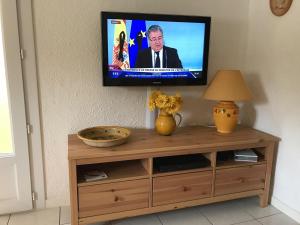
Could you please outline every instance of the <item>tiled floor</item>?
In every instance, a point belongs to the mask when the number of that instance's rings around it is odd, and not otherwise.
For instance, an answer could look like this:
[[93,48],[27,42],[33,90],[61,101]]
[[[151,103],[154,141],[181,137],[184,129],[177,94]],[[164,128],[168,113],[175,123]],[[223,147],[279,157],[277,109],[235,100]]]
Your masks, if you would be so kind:
[[[173,211],[144,216],[136,217],[128,219],[113,221],[105,223],[97,223],[97,225],[179,225],[248,225],[295,225],[299,224],[275,208],[271,206],[264,208],[259,208],[259,203],[257,198],[249,198],[245,199],[237,200],[227,202],[195,207]],[[65,225],[70,224],[70,211],[69,207],[56,208],[24,213],[14,214],[6,216],[0,216],[0,225]]]

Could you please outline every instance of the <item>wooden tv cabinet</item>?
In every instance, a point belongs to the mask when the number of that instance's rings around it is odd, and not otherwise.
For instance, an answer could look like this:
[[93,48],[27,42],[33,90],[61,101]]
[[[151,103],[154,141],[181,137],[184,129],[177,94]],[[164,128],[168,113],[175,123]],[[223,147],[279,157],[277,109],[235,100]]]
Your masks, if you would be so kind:
[[[271,135],[246,127],[239,127],[232,134],[218,134],[214,128],[195,126],[191,127],[180,128],[171,136],[160,136],[152,130],[142,129],[132,129],[132,134],[127,143],[119,146],[107,148],[96,148],[87,146],[74,135],[69,135],[68,142],[68,150],[71,205],[71,219],[72,225],[93,223],[171,210],[250,196],[259,196],[261,208],[267,206],[270,198],[270,186],[274,153],[280,139]],[[168,172],[158,172],[152,163],[160,157],[184,155],[189,154],[201,154],[211,161],[208,167]],[[251,148],[260,156],[258,162],[239,162],[229,159],[225,160],[220,157],[226,151],[228,151]],[[82,179],[82,175],[86,170],[99,168],[107,173],[108,178],[100,181],[86,182]]]

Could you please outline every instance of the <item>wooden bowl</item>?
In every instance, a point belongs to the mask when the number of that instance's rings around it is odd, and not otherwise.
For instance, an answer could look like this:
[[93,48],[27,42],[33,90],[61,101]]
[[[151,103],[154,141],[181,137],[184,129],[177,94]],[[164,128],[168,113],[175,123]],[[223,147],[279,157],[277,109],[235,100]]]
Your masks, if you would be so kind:
[[97,147],[107,147],[119,145],[127,141],[127,140],[130,135],[130,130],[122,127],[112,126],[96,126],[98,127],[93,127],[84,129],[78,132],[77,135],[79,139],[80,139],[86,144],[90,146]]

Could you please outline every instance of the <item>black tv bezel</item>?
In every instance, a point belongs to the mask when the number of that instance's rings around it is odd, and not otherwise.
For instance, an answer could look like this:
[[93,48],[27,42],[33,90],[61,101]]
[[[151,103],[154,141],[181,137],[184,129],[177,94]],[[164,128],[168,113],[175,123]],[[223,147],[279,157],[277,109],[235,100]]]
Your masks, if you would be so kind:
[[[135,13],[113,12],[101,11],[101,23],[102,57],[102,64],[103,82],[103,86],[198,86],[207,84],[207,79],[208,59],[209,51],[210,31],[211,17],[203,16],[192,16],[178,15],[156,14]],[[132,79],[128,78],[124,79],[119,79],[109,78],[108,73],[109,69],[108,64],[108,50],[107,27],[107,19],[127,19],[132,20],[134,19],[158,21],[190,22],[205,23],[205,31],[203,63],[203,69],[201,79],[192,80],[184,78],[164,79],[155,79],[151,80],[145,79]]]

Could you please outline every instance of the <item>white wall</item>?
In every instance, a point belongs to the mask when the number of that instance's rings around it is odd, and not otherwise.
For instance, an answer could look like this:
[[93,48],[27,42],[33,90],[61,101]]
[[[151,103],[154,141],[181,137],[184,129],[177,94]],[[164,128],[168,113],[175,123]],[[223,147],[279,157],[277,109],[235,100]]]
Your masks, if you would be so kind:
[[[100,28],[99,15],[100,11],[115,11],[161,13],[212,16],[212,28],[210,50],[209,74],[213,74],[217,69],[225,67],[240,68],[243,62],[247,37],[248,1],[232,0],[203,0],[199,1],[189,0],[155,0],[151,1],[145,0],[49,0],[33,0],[33,7],[37,57],[37,65],[38,73],[44,155],[47,202],[47,207],[69,204],[68,185],[67,140],[68,133],[75,133],[80,129],[91,126],[100,125],[117,125],[135,127],[145,127],[146,93],[146,87],[102,87],[100,60]],[[174,87],[166,89],[173,92],[179,91],[183,94],[184,100],[183,114],[184,118],[184,124],[206,123],[211,120],[211,103],[200,99],[201,93],[205,87]]]
[[[247,77],[255,95],[254,110],[249,107],[252,116],[247,116],[254,124],[256,128],[269,132],[278,136],[282,139],[279,146],[277,162],[273,198],[273,204],[281,209],[300,222],[300,181],[299,177],[300,165],[300,108],[299,104],[300,94],[299,88],[300,80],[300,46],[299,42],[300,38],[300,1],[294,1],[289,12],[285,15],[281,17],[277,17],[272,14],[269,8],[269,1],[251,0],[249,11],[249,39],[246,62],[247,68]],[[254,114],[256,118],[252,118]]]
[[[178,14],[212,16],[212,25],[209,67],[209,81],[216,70],[222,68],[243,68],[247,79],[255,95],[254,104],[245,104],[243,108],[243,120],[249,124],[283,138],[279,147],[274,190],[274,203],[292,213],[295,219],[300,213],[300,180],[297,173],[300,169],[299,133],[300,129],[300,108],[297,104],[300,96],[298,89],[300,81],[300,46],[298,42],[300,38],[300,1],[294,1],[290,10],[284,17],[276,17],[271,14],[267,1],[255,0],[249,1],[231,0],[204,0],[198,1],[188,0],[184,1],[176,0],[155,1],[137,0],[113,0],[109,1],[99,0],[43,0],[45,1],[33,0],[33,4],[40,101],[41,105],[43,141],[47,195],[47,207],[68,204],[67,134],[76,132],[82,128],[97,125],[118,125],[134,127],[145,127],[146,87],[102,87],[100,62],[100,33],[99,12],[103,10],[112,11],[119,11]],[[172,87],[163,89],[171,92],[180,91],[183,95],[185,104],[183,108],[184,124],[199,124],[211,121],[211,103],[200,99],[204,87]]]

